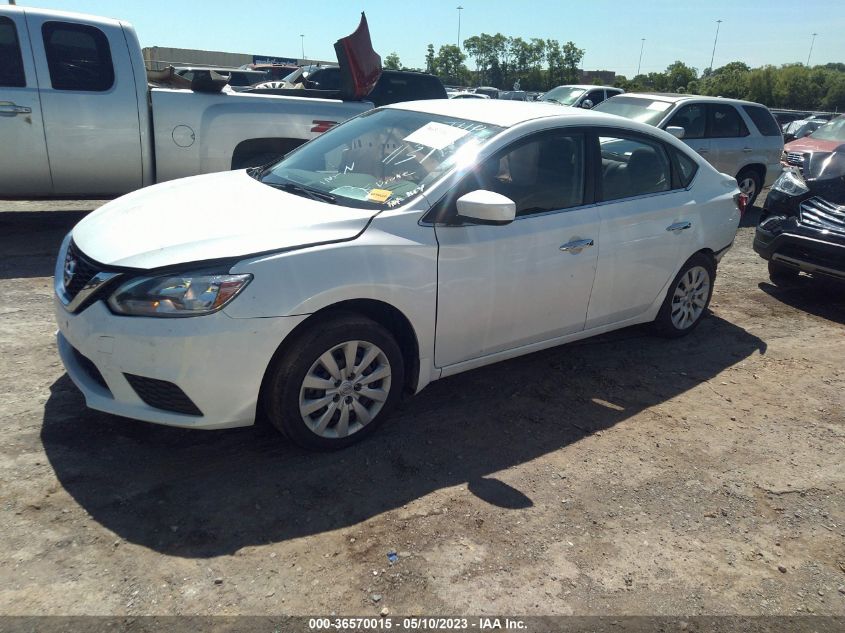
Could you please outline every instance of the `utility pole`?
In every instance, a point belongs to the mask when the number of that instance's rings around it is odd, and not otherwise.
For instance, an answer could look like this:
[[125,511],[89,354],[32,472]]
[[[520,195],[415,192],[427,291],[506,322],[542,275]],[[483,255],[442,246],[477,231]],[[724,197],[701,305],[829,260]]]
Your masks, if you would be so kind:
[[640,74],[641,64],[643,53],[645,38],[641,38],[641,50],[640,52],[638,66],[637,71],[635,76],[641,75]]
[[720,25],[723,21],[720,19],[716,21],[717,25],[716,34],[714,41],[713,50],[711,56],[711,60],[710,64],[709,69],[712,73],[715,53],[717,41],[718,41],[718,37]]
[[810,64],[810,59],[813,49],[815,39],[818,34],[816,33],[812,33],[812,37],[810,49],[808,54],[807,63],[808,68]]
[[461,38],[460,34],[461,28],[461,11],[463,10],[463,6],[457,6],[458,16],[458,27],[457,44],[459,51],[461,48]]
[[301,49],[302,59],[305,60],[304,47],[304,34],[300,34],[301,40]]

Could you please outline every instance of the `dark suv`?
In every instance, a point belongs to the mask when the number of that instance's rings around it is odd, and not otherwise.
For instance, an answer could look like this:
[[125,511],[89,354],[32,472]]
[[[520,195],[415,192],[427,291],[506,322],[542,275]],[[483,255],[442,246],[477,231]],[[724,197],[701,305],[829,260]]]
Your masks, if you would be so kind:
[[814,146],[808,145],[795,151],[790,145],[790,166],[775,182],[766,199],[761,220],[757,228],[753,246],[755,251],[769,261],[769,277],[775,284],[787,282],[802,272],[845,280],[845,116],[819,129],[808,138],[818,141]]
[[[366,100],[373,102],[376,107],[404,101],[447,98],[447,94],[441,81],[435,76],[425,73],[409,71],[383,70],[380,79],[372,91],[367,95]],[[312,72],[308,75],[305,84],[306,89],[329,90],[333,91],[340,90],[341,84],[340,67],[323,67]]]

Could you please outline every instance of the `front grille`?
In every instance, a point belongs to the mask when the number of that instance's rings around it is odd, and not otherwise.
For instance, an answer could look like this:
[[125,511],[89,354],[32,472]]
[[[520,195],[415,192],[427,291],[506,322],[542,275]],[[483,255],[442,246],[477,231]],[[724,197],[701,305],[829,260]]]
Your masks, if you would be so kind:
[[71,240],[68,248],[63,269],[63,283],[65,294],[69,302],[72,301],[81,290],[100,272],[99,267],[83,255]]
[[802,168],[804,164],[804,154],[799,152],[789,152],[786,157],[786,161],[789,165],[796,166]]
[[836,205],[817,197],[814,197],[801,203],[800,208],[800,218],[802,223],[813,228],[841,233],[845,233],[845,206]]
[[185,393],[176,385],[170,382],[126,373],[124,375],[129,383],[143,402],[154,408],[177,413],[196,416],[204,415]]
[[71,347],[71,349],[75,359],[84,373],[96,383],[111,393],[106,382],[100,371],[94,363],[75,348]]

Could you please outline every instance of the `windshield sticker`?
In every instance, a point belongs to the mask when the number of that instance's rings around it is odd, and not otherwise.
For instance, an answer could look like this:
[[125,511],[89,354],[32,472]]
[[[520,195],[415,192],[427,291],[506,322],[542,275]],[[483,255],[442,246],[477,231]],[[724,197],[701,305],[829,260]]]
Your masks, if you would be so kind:
[[647,107],[647,109],[652,110],[662,111],[667,109],[671,105],[667,102],[655,101],[650,103]]
[[345,186],[338,187],[330,191],[329,193],[336,196],[341,196],[362,201],[367,201],[368,199],[369,190],[359,187],[345,185]]
[[373,189],[368,192],[367,200],[382,203],[386,202],[388,198],[392,195],[391,191],[384,189]]
[[471,132],[467,130],[436,122],[429,122],[406,137],[403,140],[409,143],[420,144],[436,150],[441,150],[453,144]]

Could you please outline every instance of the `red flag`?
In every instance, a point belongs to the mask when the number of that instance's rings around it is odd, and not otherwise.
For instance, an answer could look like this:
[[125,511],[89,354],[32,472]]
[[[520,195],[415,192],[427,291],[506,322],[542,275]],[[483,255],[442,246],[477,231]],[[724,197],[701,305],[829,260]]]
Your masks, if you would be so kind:
[[362,12],[361,20],[356,30],[349,36],[339,39],[334,45],[341,71],[341,89],[344,98],[361,99],[370,93],[380,78],[382,69],[381,57],[373,50],[366,15]]

